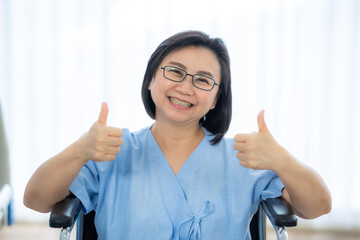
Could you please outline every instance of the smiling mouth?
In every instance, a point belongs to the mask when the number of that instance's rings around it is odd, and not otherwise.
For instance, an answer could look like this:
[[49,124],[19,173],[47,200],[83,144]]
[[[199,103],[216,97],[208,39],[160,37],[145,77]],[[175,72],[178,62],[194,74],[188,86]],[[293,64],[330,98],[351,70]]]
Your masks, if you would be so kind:
[[171,97],[169,98],[171,102],[175,104],[183,107],[189,108],[193,105],[191,103],[185,102],[173,97]]

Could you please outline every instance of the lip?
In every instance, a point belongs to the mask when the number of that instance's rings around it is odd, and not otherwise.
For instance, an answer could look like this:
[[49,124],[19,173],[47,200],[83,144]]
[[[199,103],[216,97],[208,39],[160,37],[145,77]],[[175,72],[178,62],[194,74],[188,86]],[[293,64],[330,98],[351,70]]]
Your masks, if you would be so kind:
[[[191,102],[175,97],[172,96],[168,96],[169,103],[174,107],[181,110],[187,110],[191,109],[194,104],[191,103]],[[190,104],[190,107],[188,107],[182,106],[171,101],[171,98],[176,99],[183,102]]]

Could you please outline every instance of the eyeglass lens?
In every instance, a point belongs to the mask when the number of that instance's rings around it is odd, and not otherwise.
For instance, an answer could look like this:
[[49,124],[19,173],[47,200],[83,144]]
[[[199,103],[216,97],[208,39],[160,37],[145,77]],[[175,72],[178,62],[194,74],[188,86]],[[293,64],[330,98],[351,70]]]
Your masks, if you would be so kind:
[[[173,81],[180,82],[184,80],[188,74],[183,70],[182,69],[170,66],[165,66],[164,71],[164,76],[169,79]],[[198,75],[194,74],[196,75],[191,75],[192,77],[192,82],[195,87],[206,90],[211,90],[215,84],[214,80],[202,75]]]

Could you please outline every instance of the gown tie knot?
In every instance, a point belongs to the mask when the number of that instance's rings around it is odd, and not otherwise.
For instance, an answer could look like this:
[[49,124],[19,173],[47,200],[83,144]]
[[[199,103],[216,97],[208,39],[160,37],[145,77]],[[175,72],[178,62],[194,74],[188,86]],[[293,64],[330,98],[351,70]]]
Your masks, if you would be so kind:
[[[215,204],[209,201],[206,201],[202,206],[199,211],[197,215],[193,216],[190,218],[181,223],[180,228],[180,240],[202,240],[201,227],[201,223],[203,219],[212,214],[215,212]],[[187,231],[184,229],[188,228],[188,230]]]

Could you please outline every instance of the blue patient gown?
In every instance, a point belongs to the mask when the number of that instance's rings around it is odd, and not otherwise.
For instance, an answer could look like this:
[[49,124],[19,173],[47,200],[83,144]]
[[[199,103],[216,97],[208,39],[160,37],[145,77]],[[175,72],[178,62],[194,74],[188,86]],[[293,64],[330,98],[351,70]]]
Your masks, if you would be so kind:
[[280,196],[283,185],[277,175],[272,171],[254,170],[242,167],[236,157],[236,152],[233,147],[234,140],[224,138],[216,146],[209,144],[212,137],[210,133],[204,129],[205,136],[197,148],[186,161],[176,176],[156,142],[149,127],[135,133],[130,133],[127,129],[122,130],[124,143],[121,147],[121,151],[114,161],[98,163],[90,161],[84,166],[72,184],[70,191],[80,199],[84,207],[84,212],[96,211],[95,223],[99,239],[154,240],[166,240],[173,239],[180,240],[251,239],[248,230],[251,217],[256,212],[259,202],[263,199]]

